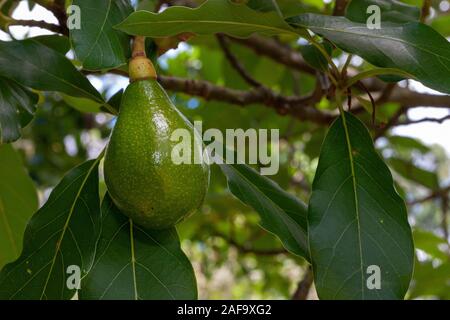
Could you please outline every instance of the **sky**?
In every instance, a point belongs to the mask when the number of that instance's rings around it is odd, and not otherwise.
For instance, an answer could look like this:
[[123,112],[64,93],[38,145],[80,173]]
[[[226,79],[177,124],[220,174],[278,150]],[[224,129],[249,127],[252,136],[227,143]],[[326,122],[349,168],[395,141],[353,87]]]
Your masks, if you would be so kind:
[[[393,131],[395,134],[413,137],[418,139],[429,145],[433,144],[437,144],[442,146],[450,157],[450,120],[440,124],[430,122],[397,127]],[[43,20],[50,23],[57,23],[56,19],[49,11],[37,5],[32,11],[29,11],[27,3],[23,0],[19,5],[14,14],[13,18],[18,19],[24,19]],[[98,90],[109,87],[113,82],[114,84],[110,89],[109,94],[127,86],[128,82],[126,78],[113,76],[114,77],[104,77],[100,80],[97,76],[88,78]],[[421,107],[412,109],[407,113],[412,120],[417,120],[426,117],[440,118],[449,114],[450,109],[434,108],[424,108]],[[28,37],[48,34],[52,34],[49,31],[38,28],[31,28],[18,26],[14,26],[9,29],[16,39],[22,39],[27,35]],[[415,81],[410,81],[410,87],[419,92],[427,93],[440,94],[430,89]],[[185,50],[185,46],[181,46],[179,50],[172,50],[166,53],[166,57],[177,55],[180,51]],[[10,40],[9,35],[0,30],[0,40]]]

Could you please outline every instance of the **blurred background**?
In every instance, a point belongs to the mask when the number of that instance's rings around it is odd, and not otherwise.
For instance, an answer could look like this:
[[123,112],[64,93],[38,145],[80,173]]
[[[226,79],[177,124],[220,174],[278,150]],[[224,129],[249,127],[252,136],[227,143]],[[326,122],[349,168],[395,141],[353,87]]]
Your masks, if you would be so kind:
[[[213,167],[210,190],[205,204],[200,211],[178,227],[184,250],[194,265],[201,299],[288,299],[297,297],[308,276],[307,264],[304,260],[287,253],[277,239],[258,225],[259,218],[255,212],[235,199],[228,191],[225,179],[217,167]],[[396,127],[385,137],[376,140],[378,149],[391,167],[399,190],[409,206],[409,219],[414,229],[417,258],[413,282],[407,297],[411,299],[420,298],[450,299],[450,265],[448,241],[449,219],[445,219],[448,209],[448,197],[433,196],[433,192],[450,185],[450,120],[440,124],[428,122]],[[89,101],[53,93],[42,95],[35,119],[24,131],[23,138],[13,145],[23,154],[24,162],[38,189],[41,203],[45,201],[52,189],[68,170],[89,158],[95,158],[106,144],[115,119],[108,114],[84,112]],[[273,110],[256,105],[243,108],[214,101],[205,101],[182,94],[170,94],[173,101],[191,121],[202,120],[205,128],[243,128],[280,129],[281,143],[280,171],[273,179],[283,188],[307,202],[322,140],[327,131],[325,127],[279,115]],[[206,80],[219,85],[245,90],[249,86],[229,64],[214,37],[197,37],[160,56],[157,67],[162,74]],[[256,79],[272,89],[287,94],[306,94],[314,89],[315,80],[312,76],[294,71],[266,57],[258,56],[247,47],[232,43],[230,48]],[[17,19],[31,19],[57,23],[52,14],[42,7],[18,0],[12,16]],[[88,77],[98,90],[108,98],[129,84],[127,78],[115,75],[93,76]],[[433,0],[433,9],[429,18],[438,31],[450,37],[450,2]],[[42,29],[12,26],[8,34],[0,30],[0,40],[18,39],[51,33]],[[426,117],[441,118],[449,114],[450,108],[415,108],[408,111],[408,118],[414,120]],[[332,10],[330,1],[298,1],[311,12]],[[405,81],[399,84],[420,92],[439,94],[414,81]],[[353,68],[364,68],[363,61],[356,56],[352,61]],[[342,64],[347,56],[339,51],[335,56],[335,62]],[[319,107],[325,109],[333,108],[323,99]],[[308,293],[308,298],[315,299],[314,287]],[[422,1],[405,1],[420,6]],[[299,43],[289,43],[295,48]]]

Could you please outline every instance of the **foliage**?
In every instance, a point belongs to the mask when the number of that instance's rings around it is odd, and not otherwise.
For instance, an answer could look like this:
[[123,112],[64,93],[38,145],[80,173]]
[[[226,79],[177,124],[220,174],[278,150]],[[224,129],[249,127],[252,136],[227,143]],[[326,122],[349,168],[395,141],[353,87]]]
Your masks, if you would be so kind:
[[[325,299],[401,299],[430,298],[449,299],[449,268],[448,221],[444,219],[449,203],[449,161],[445,151],[412,138],[395,134],[395,126],[413,124],[407,113],[414,107],[430,105],[446,110],[450,107],[450,47],[447,17],[435,6],[436,17],[419,16],[427,10],[405,1],[369,0],[351,1],[346,11],[319,0],[180,1],[168,0],[162,12],[154,12],[157,1],[100,0],[94,1],[73,0],[82,10],[82,29],[65,29],[66,10],[59,0],[47,8],[59,19],[59,26],[37,23],[56,34],[0,42],[0,277],[0,299],[71,299],[78,292],[78,299],[289,298],[312,265],[315,291],[311,288],[310,297]],[[121,214],[109,197],[101,174],[103,150],[118,113],[123,89],[117,85],[126,75],[134,35],[148,36],[148,55],[154,58],[161,82],[179,108],[191,121],[201,120],[205,129],[280,129],[280,171],[273,177],[260,176],[256,166],[223,164],[211,167],[211,187],[201,211],[173,229],[158,232],[143,229]],[[16,6],[9,1],[1,2],[0,27],[8,33],[14,25],[37,26],[35,22],[12,19]],[[368,29],[366,8],[373,3],[381,7],[381,29]],[[398,77],[413,79],[445,95],[421,93],[397,83]],[[369,267],[375,265],[381,268],[381,289],[373,291],[366,287]],[[67,287],[68,267],[80,266],[81,283]],[[181,49],[156,57],[181,42]],[[348,112],[343,110],[347,95],[351,95]],[[44,203],[38,209],[36,189]],[[364,59],[355,64],[354,55]]]

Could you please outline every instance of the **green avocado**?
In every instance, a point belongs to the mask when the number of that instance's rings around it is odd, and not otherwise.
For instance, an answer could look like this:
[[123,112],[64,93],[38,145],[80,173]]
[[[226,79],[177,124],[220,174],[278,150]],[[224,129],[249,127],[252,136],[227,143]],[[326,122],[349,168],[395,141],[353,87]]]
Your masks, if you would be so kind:
[[[209,167],[204,161],[196,165],[193,160],[195,155],[201,158],[203,151],[203,142],[191,124],[175,107],[164,90],[155,79],[135,81],[128,86],[122,99],[120,111],[105,154],[104,169],[105,181],[109,192],[116,206],[137,224],[148,229],[165,229],[173,226],[190,215],[201,206],[205,197],[209,183]],[[172,149],[182,141],[171,137],[175,129],[185,129],[190,133],[191,159],[189,163],[178,164],[172,160]]]

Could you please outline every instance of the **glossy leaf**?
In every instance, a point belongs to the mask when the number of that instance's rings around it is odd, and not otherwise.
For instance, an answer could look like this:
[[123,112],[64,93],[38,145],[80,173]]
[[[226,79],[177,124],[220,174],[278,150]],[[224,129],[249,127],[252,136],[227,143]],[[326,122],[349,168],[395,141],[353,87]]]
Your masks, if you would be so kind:
[[[353,115],[345,112],[345,117],[339,117],[332,125],[323,144],[310,201],[308,217],[309,243],[316,288],[321,299],[402,299],[406,293],[412,275],[414,254],[411,230],[407,220],[406,205],[394,189],[391,173],[374,149],[372,140],[366,127]],[[369,289],[367,282],[371,273],[367,272],[369,266],[379,266],[381,273],[381,289]]]
[[355,1],[351,1],[346,10],[346,18],[355,22],[366,23],[368,19],[374,12],[367,13],[367,9],[372,5],[376,5],[380,10],[380,18],[382,22],[387,21],[400,23],[404,23],[414,21],[419,21],[421,13],[419,8],[414,6],[409,5],[396,0],[357,0]]
[[13,79],[21,84],[38,90],[49,91],[58,91],[75,96],[88,98],[100,102],[104,102],[101,96],[84,75],[80,73],[64,55],[31,38],[27,40],[6,42],[0,40],[0,75]]
[[38,207],[38,199],[34,184],[23,167],[21,158],[11,145],[1,145],[0,148],[0,270],[5,264],[13,261],[18,258],[22,249],[22,239],[28,220]]
[[53,35],[41,35],[43,36],[39,36],[32,38],[32,39],[64,55],[69,51],[71,46],[70,43],[69,38],[65,36]]
[[233,194],[244,203],[250,206],[258,212],[261,218],[261,226],[270,232],[279,237],[286,249],[297,255],[302,256],[309,261],[309,256],[307,252],[307,225],[306,220],[307,210],[305,205],[297,198],[281,189],[276,183],[266,177],[260,175],[254,169],[242,164],[233,165],[223,164],[220,166],[228,181],[228,187]]
[[27,125],[32,119],[36,109],[36,105],[38,101],[38,95],[32,92],[26,88],[18,84],[14,81],[0,76],[0,144],[12,142],[18,140],[21,135],[21,128]]
[[128,0],[74,0],[73,5],[79,6],[82,12],[81,29],[72,29],[70,32],[71,41],[77,57],[81,61],[84,68],[90,70],[111,69],[126,64],[130,54],[130,37],[122,32],[112,28],[125,19],[133,10]]
[[232,36],[239,37],[247,37],[254,33],[258,33],[268,35],[275,35],[285,33],[296,33],[275,11],[265,12],[261,12],[253,10],[244,5],[235,4],[229,1],[211,1],[211,0],[194,9],[185,7],[171,7],[159,14],[146,11],[138,11],[130,15],[127,19],[117,26],[118,29],[133,35],[142,35],[150,37],[166,37],[188,32],[203,35],[209,35],[217,33],[225,33]]
[[82,282],[82,287],[79,295],[80,299],[137,300],[158,299],[196,299],[197,295],[196,281],[191,264],[180,248],[180,242],[175,228],[161,231],[150,231],[133,224],[130,219],[121,213],[113,203],[108,193],[103,200],[102,209],[102,231],[97,250],[94,266],[88,275]]
[[450,93],[450,43],[432,28],[424,24],[412,22],[405,24],[383,23],[382,29],[368,29],[366,24],[355,23],[343,17],[334,17],[312,14],[305,14],[287,20],[294,26],[308,28],[326,38],[347,52],[358,55],[372,64],[379,67],[399,69],[410,74],[430,88],[446,93]]
[[90,160],[70,171],[54,189],[45,205],[33,216],[26,229],[24,239],[24,247],[19,259],[5,267],[0,274],[0,299],[31,299],[35,300],[58,299],[71,299],[77,290],[72,287],[68,287],[67,282],[71,266],[79,267],[82,276],[86,274],[92,265],[95,252],[95,247],[100,231],[100,216],[98,182],[98,166],[99,160]]
[[389,165],[398,173],[405,178],[420,184],[430,189],[434,190],[439,188],[439,183],[437,173],[423,169],[416,166],[412,163],[408,161],[398,158],[390,158],[388,161]]

